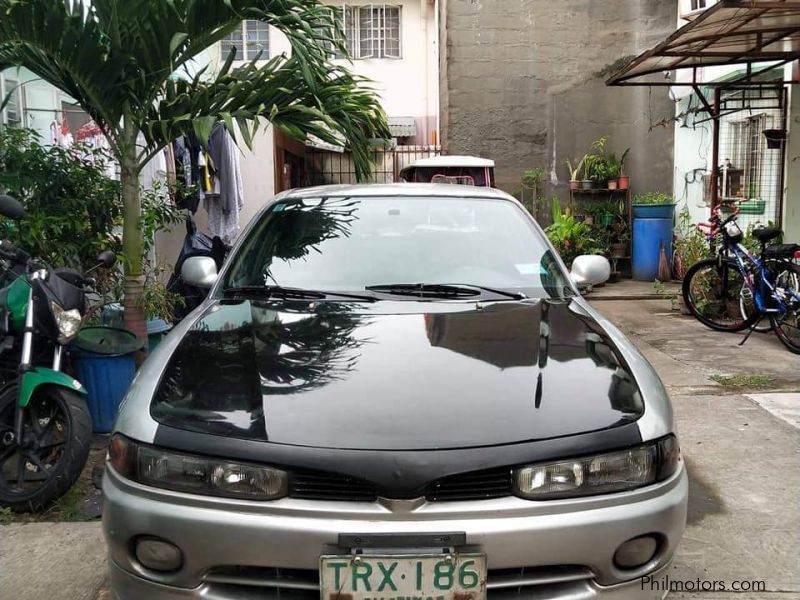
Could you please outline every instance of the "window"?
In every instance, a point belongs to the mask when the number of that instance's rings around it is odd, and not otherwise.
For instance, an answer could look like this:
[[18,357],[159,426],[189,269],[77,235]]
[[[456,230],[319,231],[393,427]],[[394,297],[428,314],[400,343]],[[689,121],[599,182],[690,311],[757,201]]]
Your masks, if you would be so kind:
[[773,119],[765,114],[759,114],[740,121],[734,121],[730,123],[731,130],[729,134],[732,140],[729,159],[731,172],[728,196],[748,198],[758,198],[762,195],[761,182],[765,159],[765,142],[762,134],[763,130],[772,127]]
[[223,58],[227,58],[232,48],[236,50],[236,60],[252,60],[261,52],[261,59],[265,60],[269,58],[269,25],[265,22],[254,20],[247,20],[242,22],[240,27],[221,41],[221,51]]
[[12,127],[18,127],[22,125],[22,99],[21,88],[18,81],[5,77],[0,80],[0,103],[4,101],[9,94],[10,95],[4,109],[0,114],[0,122]]
[[[382,4],[370,4],[362,6],[347,5],[339,7],[333,7],[335,19],[339,28],[344,33],[348,50],[351,58],[356,59],[381,58],[390,58],[397,59],[401,58],[401,7]],[[335,58],[345,58],[337,52]]]
[[690,4],[691,6],[691,10],[693,11],[700,10],[706,8],[706,0],[691,0]]
[[521,209],[506,200],[451,197],[386,197],[288,199],[273,205],[260,219],[231,258],[231,266],[225,280],[225,287],[272,284],[309,289],[364,293],[366,286],[405,282],[440,283],[462,282],[523,292],[530,297],[561,297],[568,292],[566,276],[550,254],[543,236]]

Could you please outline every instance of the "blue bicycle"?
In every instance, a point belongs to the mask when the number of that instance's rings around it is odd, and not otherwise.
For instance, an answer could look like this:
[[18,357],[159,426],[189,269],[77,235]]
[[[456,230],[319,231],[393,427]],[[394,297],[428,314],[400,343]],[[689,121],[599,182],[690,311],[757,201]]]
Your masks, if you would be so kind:
[[[721,236],[717,257],[700,261],[689,269],[683,281],[683,295],[685,303],[693,315],[703,324],[718,331],[736,332],[748,329],[752,332],[764,317],[768,317],[776,335],[790,351],[800,354],[800,262],[800,244],[768,244],[783,234],[776,227],[761,227],[751,233],[761,244],[760,256],[757,257],[741,244],[744,235],[737,222],[738,209],[733,209],[732,214],[724,218],[721,207],[716,207],[712,219],[697,226],[711,240]],[[743,311],[743,301],[746,297],[749,307]]]

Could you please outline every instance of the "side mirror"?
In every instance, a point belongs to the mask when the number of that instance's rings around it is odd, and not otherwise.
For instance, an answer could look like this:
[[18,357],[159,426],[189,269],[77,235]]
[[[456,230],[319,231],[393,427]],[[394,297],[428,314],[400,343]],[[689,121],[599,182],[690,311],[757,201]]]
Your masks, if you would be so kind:
[[27,216],[27,214],[22,204],[11,196],[0,194],[0,215],[16,220],[22,219]]
[[609,279],[611,271],[611,267],[609,262],[605,257],[596,255],[581,255],[574,259],[570,273],[571,280],[580,288],[585,288],[603,283]]
[[116,264],[117,258],[115,253],[109,249],[98,254],[97,259],[98,264],[106,268],[110,268]]
[[213,258],[202,256],[188,257],[181,266],[181,278],[189,285],[201,288],[211,288],[216,281],[218,274],[216,264]]

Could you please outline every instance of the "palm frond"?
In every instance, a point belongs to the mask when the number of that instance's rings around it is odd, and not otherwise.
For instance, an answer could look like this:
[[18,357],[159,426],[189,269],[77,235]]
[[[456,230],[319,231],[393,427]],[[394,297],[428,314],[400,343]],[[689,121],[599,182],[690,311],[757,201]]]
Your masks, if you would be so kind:
[[153,106],[142,129],[149,148],[158,148],[178,136],[192,131],[205,140],[215,122],[224,120],[235,134],[234,121],[249,147],[263,117],[292,137],[303,140],[309,133],[335,145],[345,145],[353,154],[358,176],[364,179],[370,172],[369,151],[371,140],[390,138],[384,114],[367,82],[342,68],[332,67],[328,74],[318,80],[314,90],[310,89],[298,65],[298,59],[281,55],[260,66],[253,61],[237,68],[224,68],[214,80],[209,82],[198,76],[191,81],[171,80],[165,82],[160,102]]
[[[248,145],[263,118],[269,120],[294,137],[303,138],[309,133],[336,144],[342,136],[354,155],[360,177],[368,173],[370,139],[390,136],[384,115],[368,82],[329,62],[331,47],[342,50],[341,35],[334,35],[335,25],[330,7],[313,0],[0,0],[0,69],[13,65],[26,67],[44,80],[70,95],[103,127],[117,153],[141,130],[149,145],[141,160],[189,129],[203,134],[218,119],[237,125]],[[292,49],[291,57],[279,56],[264,65],[249,63],[233,70],[230,57],[213,81],[171,81],[170,75],[238,27],[243,19],[258,19],[279,29],[288,39]]]

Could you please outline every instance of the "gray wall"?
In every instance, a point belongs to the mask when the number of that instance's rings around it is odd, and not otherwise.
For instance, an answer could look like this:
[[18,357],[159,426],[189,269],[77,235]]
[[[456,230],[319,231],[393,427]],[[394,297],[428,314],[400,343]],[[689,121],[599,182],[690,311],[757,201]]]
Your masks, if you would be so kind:
[[442,26],[442,138],[445,151],[451,154],[473,154],[496,159],[498,186],[512,192],[518,185],[522,170],[538,166],[544,167],[555,184],[552,191],[566,196],[567,169],[564,160],[586,154],[592,141],[604,135],[609,137],[611,148],[620,151],[632,146],[627,167],[634,192],[649,190],[672,191],[673,105],[665,88],[608,88],[603,81],[625,60],[657,44],[676,29],[678,0],[440,0]]

